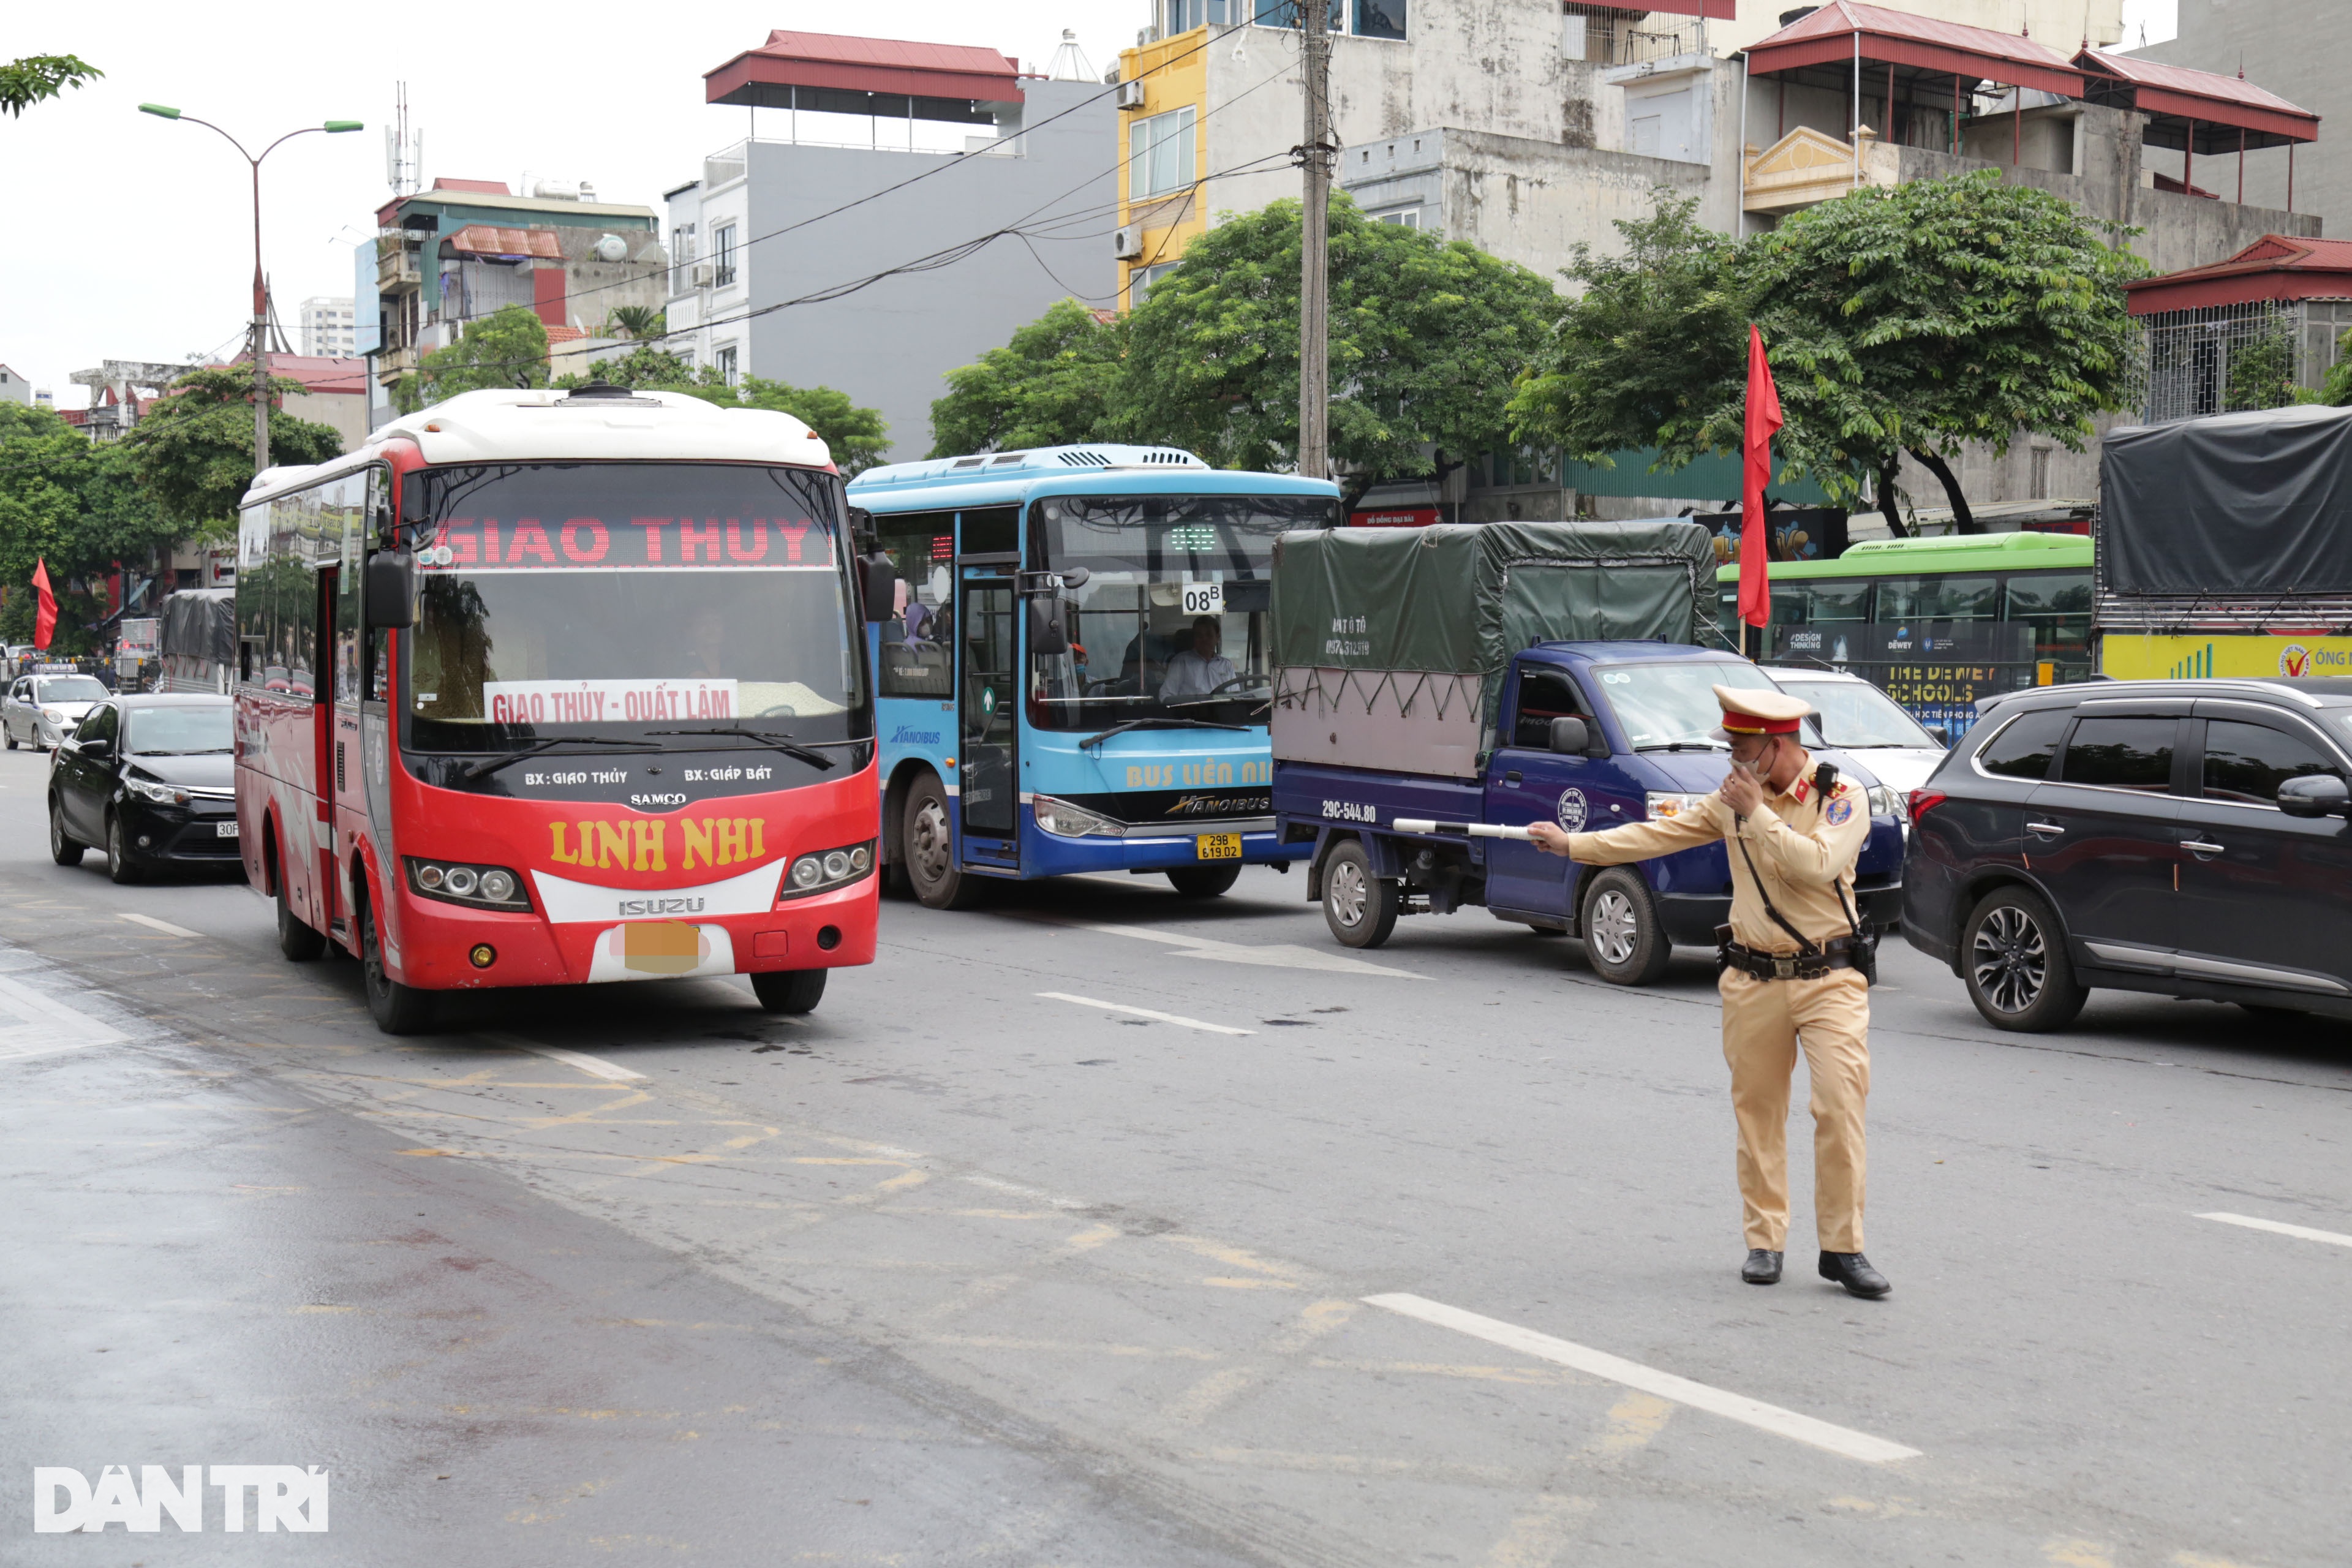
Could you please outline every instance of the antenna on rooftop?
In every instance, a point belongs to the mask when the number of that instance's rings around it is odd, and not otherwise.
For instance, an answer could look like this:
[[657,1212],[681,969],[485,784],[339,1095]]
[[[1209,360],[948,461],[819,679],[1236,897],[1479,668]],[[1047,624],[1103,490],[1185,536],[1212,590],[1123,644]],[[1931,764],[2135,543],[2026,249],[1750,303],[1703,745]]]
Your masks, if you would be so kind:
[[1097,73],[1077,42],[1074,29],[1065,28],[1062,32],[1060,44],[1051,59],[1046,75],[1053,80],[1092,82],[1097,79]]
[[395,198],[415,194],[421,183],[422,131],[410,132],[404,80],[396,83],[396,104],[393,124],[386,126],[386,179]]

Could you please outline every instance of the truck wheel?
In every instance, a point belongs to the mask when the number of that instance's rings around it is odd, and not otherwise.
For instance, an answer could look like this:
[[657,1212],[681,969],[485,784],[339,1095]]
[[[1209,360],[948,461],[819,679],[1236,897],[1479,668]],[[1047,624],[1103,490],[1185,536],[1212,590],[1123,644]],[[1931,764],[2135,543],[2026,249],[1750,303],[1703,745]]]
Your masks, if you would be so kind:
[[1230,889],[1237,881],[1241,869],[1239,861],[1189,868],[1171,868],[1167,875],[1177,894],[1188,900],[1202,900],[1219,897]]
[[1638,874],[1618,867],[1598,874],[1585,889],[1580,926],[1591,968],[1604,980],[1622,985],[1647,985],[1665,972],[1672,952],[1649,889]]
[[2020,1032],[2044,1032],[2063,1028],[2080,1014],[2088,994],[2074,977],[2063,930],[2047,902],[2025,888],[2012,885],[1994,889],[1977,904],[1963,928],[1960,950],[1968,993],[1981,1016],[2000,1029]]
[[1349,840],[1333,848],[1323,870],[1323,903],[1327,924],[1337,941],[1344,946],[1358,949],[1376,948],[1385,942],[1395,926],[1401,901],[1395,882],[1374,876],[1368,853],[1359,840]]
[[926,776],[910,789],[906,801],[902,837],[908,881],[919,902],[934,910],[961,910],[974,907],[981,895],[980,879],[963,875],[955,863],[950,816],[945,790],[936,778]]
[[805,1015],[815,1008],[824,994],[829,971],[816,970],[754,973],[750,976],[754,993],[764,1011],[785,1015]]

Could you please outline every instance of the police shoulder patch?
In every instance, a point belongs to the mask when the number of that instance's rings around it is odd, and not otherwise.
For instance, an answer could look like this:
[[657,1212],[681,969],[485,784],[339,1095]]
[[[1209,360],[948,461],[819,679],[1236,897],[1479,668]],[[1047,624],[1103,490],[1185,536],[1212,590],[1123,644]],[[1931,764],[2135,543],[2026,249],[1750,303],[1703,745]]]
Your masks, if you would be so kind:
[[1827,812],[1827,821],[1831,826],[1841,826],[1850,820],[1853,813],[1853,802],[1842,791],[1830,804]]

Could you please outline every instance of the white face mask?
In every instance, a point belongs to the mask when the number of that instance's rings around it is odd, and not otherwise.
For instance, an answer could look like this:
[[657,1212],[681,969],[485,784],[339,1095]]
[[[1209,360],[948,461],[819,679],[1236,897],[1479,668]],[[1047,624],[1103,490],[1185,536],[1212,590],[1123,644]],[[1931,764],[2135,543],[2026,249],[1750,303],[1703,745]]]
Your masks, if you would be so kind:
[[1774,752],[1769,749],[1754,760],[1744,762],[1735,758],[1732,764],[1759,781],[1765,778]]

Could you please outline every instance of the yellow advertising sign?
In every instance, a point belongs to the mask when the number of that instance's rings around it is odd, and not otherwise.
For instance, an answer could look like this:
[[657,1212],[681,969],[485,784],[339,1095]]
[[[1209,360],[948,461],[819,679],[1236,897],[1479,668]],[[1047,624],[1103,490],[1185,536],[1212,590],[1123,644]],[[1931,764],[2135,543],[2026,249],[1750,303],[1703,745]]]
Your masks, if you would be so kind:
[[2300,636],[2148,636],[2109,633],[2101,640],[2102,672],[2117,679],[2352,676],[2352,637]]

